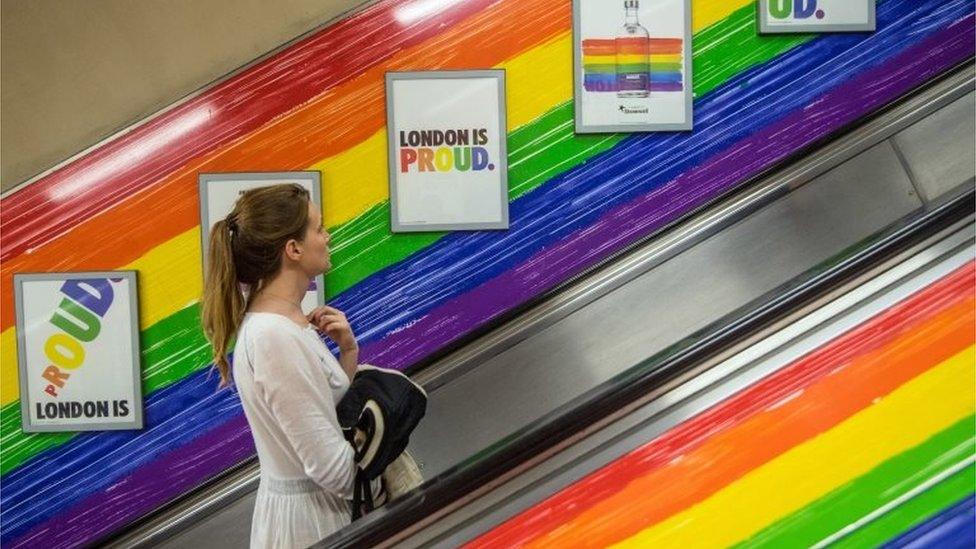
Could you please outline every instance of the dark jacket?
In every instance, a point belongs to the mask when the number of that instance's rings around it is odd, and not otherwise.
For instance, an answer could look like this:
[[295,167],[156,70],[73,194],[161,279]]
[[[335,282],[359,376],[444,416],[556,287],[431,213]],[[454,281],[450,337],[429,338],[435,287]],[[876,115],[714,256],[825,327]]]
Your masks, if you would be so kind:
[[356,451],[357,470],[354,493],[353,520],[374,509],[373,495],[368,483],[380,476],[389,464],[399,457],[407,446],[410,435],[426,412],[427,396],[424,390],[401,372],[362,364],[357,372],[348,390],[337,406],[338,421],[346,436]]

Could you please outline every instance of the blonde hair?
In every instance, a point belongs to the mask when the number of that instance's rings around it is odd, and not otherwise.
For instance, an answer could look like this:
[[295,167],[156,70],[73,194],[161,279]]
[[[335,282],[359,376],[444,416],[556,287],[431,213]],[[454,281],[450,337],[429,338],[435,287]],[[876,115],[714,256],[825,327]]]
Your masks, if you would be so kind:
[[227,352],[248,308],[240,285],[250,287],[249,299],[279,272],[285,245],[291,238],[303,243],[309,219],[308,212],[309,192],[298,184],[284,184],[251,189],[241,194],[230,214],[212,226],[210,236],[204,285],[201,320],[204,333],[212,347],[214,363],[220,374],[222,388],[232,383]]

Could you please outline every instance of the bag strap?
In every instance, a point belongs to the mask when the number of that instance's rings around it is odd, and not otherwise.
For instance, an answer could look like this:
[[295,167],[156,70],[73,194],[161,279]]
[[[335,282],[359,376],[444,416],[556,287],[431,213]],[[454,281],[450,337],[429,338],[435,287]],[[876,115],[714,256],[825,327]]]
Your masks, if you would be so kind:
[[357,466],[354,482],[354,495],[352,509],[352,520],[354,521],[360,519],[364,514],[363,510],[364,496],[364,492],[369,492],[368,486],[364,488],[362,471]]
[[[371,485],[363,471],[357,465],[354,483],[354,495],[352,509],[352,520],[354,521],[371,512],[377,507],[376,502],[374,502]],[[385,481],[381,480],[381,492],[382,500],[380,504],[386,503],[386,490]]]

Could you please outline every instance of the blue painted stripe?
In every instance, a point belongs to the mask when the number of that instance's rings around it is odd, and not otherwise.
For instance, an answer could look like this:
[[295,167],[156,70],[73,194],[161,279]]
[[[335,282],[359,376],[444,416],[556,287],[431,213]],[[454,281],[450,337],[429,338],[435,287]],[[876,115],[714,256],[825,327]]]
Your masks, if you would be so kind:
[[2,478],[3,490],[0,496],[1,515],[0,543],[5,544],[92,494],[109,489],[113,483],[134,470],[151,465],[157,457],[186,444],[243,412],[236,392],[232,390],[218,390],[219,377],[210,369],[196,372],[148,396],[145,402],[145,428],[141,431],[114,431],[81,433],[60,447],[42,452]]

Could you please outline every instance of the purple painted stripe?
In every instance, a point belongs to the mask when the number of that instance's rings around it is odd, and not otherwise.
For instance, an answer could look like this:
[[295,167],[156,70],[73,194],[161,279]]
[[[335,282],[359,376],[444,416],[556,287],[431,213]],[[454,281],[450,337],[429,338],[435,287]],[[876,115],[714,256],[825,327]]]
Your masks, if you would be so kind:
[[673,83],[662,82],[660,83],[652,81],[650,85],[650,92],[679,92],[683,90],[683,84],[679,82],[671,82]]
[[[660,83],[652,82],[650,85],[650,92],[679,92],[683,90],[683,86],[680,82],[676,83]],[[593,83],[587,80],[584,87],[587,92],[594,92],[598,93],[607,92],[616,92],[616,86],[600,82]]]
[[215,471],[223,471],[256,454],[253,440],[244,414],[234,414],[227,422],[197,438],[192,442],[161,456],[149,464],[120,479],[110,487],[95,494],[33,529],[11,543],[9,547],[78,547],[89,543],[160,507],[184,493],[191,487],[199,485]]
[[432,310],[409,326],[362,348],[362,360],[400,369],[450,344],[463,335],[556,286],[700,206],[732,189],[742,182],[840,127],[878,108],[970,56],[972,52],[973,17],[969,16],[894,57],[878,67],[863,73],[819,98],[815,102],[714,156],[710,161],[646,195],[608,212],[592,225],[550,246],[521,265]]

